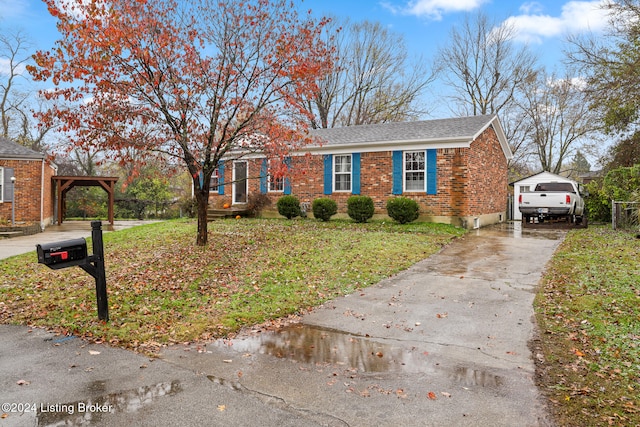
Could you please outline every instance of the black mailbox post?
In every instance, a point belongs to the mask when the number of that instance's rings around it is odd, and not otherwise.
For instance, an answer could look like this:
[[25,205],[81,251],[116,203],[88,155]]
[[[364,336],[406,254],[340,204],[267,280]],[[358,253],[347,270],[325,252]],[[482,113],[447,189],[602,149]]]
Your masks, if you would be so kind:
[[101,221],[91,221],[92,233],[93,255],[88,255],[87,250],[87,244],[84,238],[63,241],[46,244],[40,244],[36,245],[38,258],[38,262],[47,266],[52,269],[60,269],[78,265],[95,279],[98,316],[99,320],[109,321],[107,296],[106,287],[106,277],[104,263],[104,254],[102,230],[102,225]]

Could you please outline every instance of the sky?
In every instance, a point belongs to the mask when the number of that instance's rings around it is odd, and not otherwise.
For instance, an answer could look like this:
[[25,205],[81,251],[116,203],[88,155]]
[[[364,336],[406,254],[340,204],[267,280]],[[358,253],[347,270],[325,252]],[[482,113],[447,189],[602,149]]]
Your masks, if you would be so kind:
[[[513,25],[517,32],[517,43],[527,43],[538,55],[542,64],[551,71],[561,69],[563,42],[568,34],[578,34],[588,31],[601,34],[606,25],[606,17],[599,6],[607,0],[579,1],[553,0],[523,1],[517,0],[293,0],[304,9],[311,9],[315,14],[340,18],[349,17],[351,21],[377,21],[392,30],[403,35],[411,56],[421,56],[426,60],[433,60],[439,47],[445,44],[452,28],[462,22],[468,14],[474,14],[480,11],[496,21]],[[53,46],[57,36],[55,21],[48,13],[42,0],[0,0],[0,31],[19,30],[31,40],[35,49],[47,50]],[[0,73],[3,65],[0,61]]]

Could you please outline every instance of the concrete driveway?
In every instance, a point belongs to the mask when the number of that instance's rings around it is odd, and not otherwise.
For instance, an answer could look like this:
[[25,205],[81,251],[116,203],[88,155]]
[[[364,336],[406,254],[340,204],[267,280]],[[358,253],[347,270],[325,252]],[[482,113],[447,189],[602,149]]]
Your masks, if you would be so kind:
[[[68,221],[58,225],[51,225],[46,228],[44,232],[32,235],[0,239],[0,259],[4,259],[12,256],[30,252],[36,250],[36,245],[40,244],[91,236],[91,221]],[[102,230],[105,233],[124,229],[158,221],[149,221],[128,220],[124,221],[114,221],[113,226],[107,222],[103,222]]]
[[0,401],[35,404],[21,415],[10,412],[0,425],[73,425],[89,419],[92,425],[110,425],[315,426],[553,426],[534,381],[534,362],[528,345],[535,331],[532,303],[543,268],[564,236],[564,231],[542,230],[521,230],[505,225],[475,231],[407,270],[366,289],[332,301],[302,317],[302,322],[274,332],[254,330],[232,340],[167,347],[157,359],[152,360],[126,351],[83,342],[71,337],[57,337],[45,332],[21,327],[0,326]]

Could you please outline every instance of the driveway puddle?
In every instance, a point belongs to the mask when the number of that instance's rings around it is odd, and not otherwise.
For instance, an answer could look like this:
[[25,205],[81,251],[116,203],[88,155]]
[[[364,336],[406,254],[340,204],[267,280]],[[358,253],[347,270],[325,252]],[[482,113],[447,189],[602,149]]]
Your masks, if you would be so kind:
[[[92,399],[68,403],[42,403],[37,407],[36,426],[81,426],[94,424],[102,419],[104,414],[119,412],[131,413],[137,411],[164,396],[171,396],[183,390],[179,381],[158,383],[154,385],[140,387],[136,389],[105,395]],[[94,381],[87,386],[89,392],[104,391],[104,381]]]
[[410,351],[401,347],[378,342],[366,337],[357,336],[339,331],[330,330],[301,324],[286,326],[276,331],[264,332],[258,335],[238,338],[231,340],[217,341],[213,344],[218,347],[230,347],[239,352],[264,354],[310,364],[323,365],[340,365],[350,369],[356,369],[361,372],[433,372],[433,366],[425,354],[415,351]]
[[478,370],[469,368],[467,367],[459,366],[454,369],[451,377],[454,381],[463,385],[464,386],[470,386],[491,387],[495,388],[500,387],[503,383],[502,377],[483,370]]
[[[231,348],[239,353],[263,354],[318,366],[340,366],[346,369],[356,370],[361,373],[427,373],[433,375],[444,375],[454,382],[465,387],[500,388],[503,384],[502,377],[485,370],[462,366],[447,368],[441,365],[433,355],[416,348],[409,349],[376,341],[371,338],[359,336],[339,331],[301,324],[293,324],[275,331],[263,332],[256,335],[240,337],[232,340],[217,340],[212,345],[219,348]],[[215,377],[208,377],[212,381],[235,388],[237,384]]]

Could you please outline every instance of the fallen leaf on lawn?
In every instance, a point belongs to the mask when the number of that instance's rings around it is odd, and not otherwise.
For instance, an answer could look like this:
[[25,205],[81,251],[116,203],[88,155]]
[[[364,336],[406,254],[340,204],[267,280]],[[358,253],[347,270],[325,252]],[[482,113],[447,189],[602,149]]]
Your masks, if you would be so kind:
[[31,382],[22,379],[17,381],[17,385],[29,385],[30,383]]
[[431,400],[436,400],[437,398],[436,394],[432,391],[428,393],[428,398]]
[[572,352],[577,356],[580,357],[584,357],[585,355],[584,353],[579,350],[574,348],[573,350],[572,348]]
[[91,350],[89,350],[89,354],[92,355],[99,355],[100,353],[99,351]]

